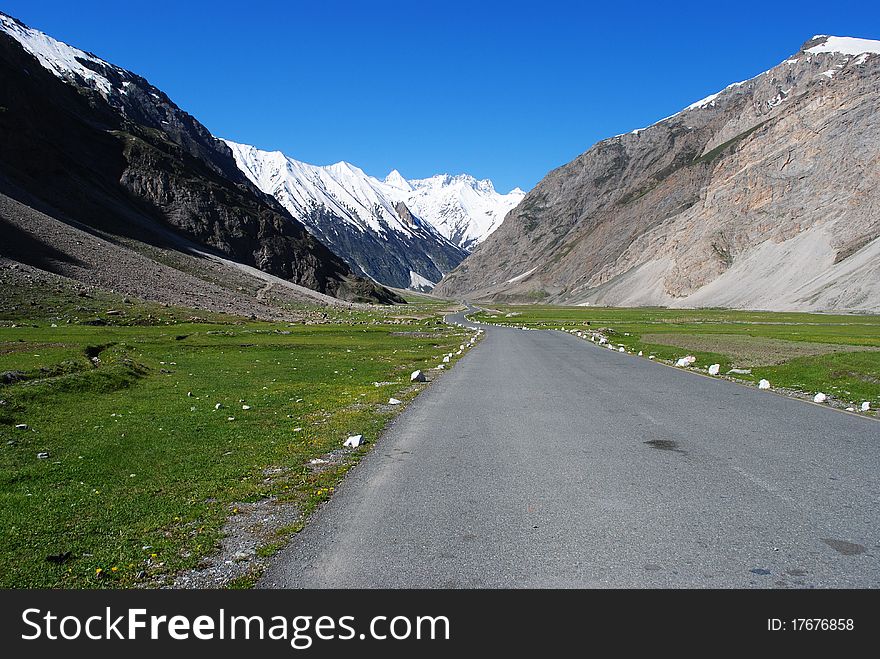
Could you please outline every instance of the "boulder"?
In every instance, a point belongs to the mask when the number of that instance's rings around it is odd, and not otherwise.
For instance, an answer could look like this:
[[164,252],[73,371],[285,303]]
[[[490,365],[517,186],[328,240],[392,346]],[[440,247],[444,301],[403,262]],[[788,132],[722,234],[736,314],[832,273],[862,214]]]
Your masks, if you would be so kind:
[[426,382],[427,378],[421,370],[417,370],[411,373],[411,382]]
[[866,412],[870,411],[870,402],[868,401],[863,401],[860,408],[862,412]]
[[720,364],[716,364],[709,365],[708,372],[709,374],[714,376],[719,374],[720,370]]
[[449,363],[450,359],[449,355],[447,355],[443,357],[443,363]]
[[354,435],[347,438],[344,443],[344,447],[356,448],[362,444],[363,436],[361,435]]
[[618,349],[618,351],[622,353],[625,352],[625,347],[621,346]]
[[763,390],[767,390],[770,389],[770,385],[769,381],[765,379],[761,379],[758,384],[758,388]]
[[827,395],[822,392],[817,392],[813,398],[813,402],[816,403],[823,403],[827,401]]

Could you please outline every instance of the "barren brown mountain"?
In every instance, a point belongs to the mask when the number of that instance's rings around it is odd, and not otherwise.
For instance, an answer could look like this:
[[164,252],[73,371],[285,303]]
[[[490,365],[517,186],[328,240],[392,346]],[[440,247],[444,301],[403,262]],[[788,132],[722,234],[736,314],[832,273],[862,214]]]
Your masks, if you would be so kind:
[[767,72],[735,85],[647,128],[603,140],[571,162],[549,173],[504,220],[503,225],[437,287],[437,294],[473,299],[614,305],[717,306],[779,310],[827,310],[880,311],[880,41],[819,36],[807,41],[798,53]]

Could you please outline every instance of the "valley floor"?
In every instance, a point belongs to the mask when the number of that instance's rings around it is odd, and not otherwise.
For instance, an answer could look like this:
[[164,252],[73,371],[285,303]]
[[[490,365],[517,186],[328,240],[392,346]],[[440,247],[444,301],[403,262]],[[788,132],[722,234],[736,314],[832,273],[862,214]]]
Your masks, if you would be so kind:
[[[409,372],[421,368],[435,380],[442,357],[468,343],[473,331],[443,322],[448,302],[412,294],[406,307],[285,307],[286,321],[266,321],[154,303],[88,288],[22,267],[6,274],[0,318],[0,537],[0,585],[7,587],[156,587],[357,586],[878,586],[880,574],[875,558],[877,437],[876,409],[880,407],[880,320],[873,316],[838,316],[697,310],[498,307],[473,315],[489,329],[474,353],[409,406],[425,385],[410,383]],[[869,412],[845,414],[757,390],[763,377],[778,391],[809,397],[821,389],[834,407],[869,405]],[[717,362],[723,376],[710,379],[660,365],[688,354],[697,373]],[[342,442],[362,433],[367,447],[343,449]],[[605,336],[615,351],[593,345],[589,336]],[[343,481],[349,470],[367,454],[370,458]]]
[[[410,372],[421,367],[434,379],[443,354],[457,350],[469,333],[442,324],[438,302],[367,310],[301,306],[285,310],[288,322],[258,322],[246,318],[144,302],[94,290],[86,293],[47,279],[44,285],[12,285],[7,277],[0,317],[0,529],[0,584],[4,587],[137,587],[176,584],[232,587],[252,584],[268,556],[298,530],[316,505],[330,497],[341,478],[368,448],[342,449],[347,436],[361,433],[370,447],[386,423],[426,385],[410,383]],[[222,536],[231,530],[237,543],[231,556],[223,554],[230,542]]]

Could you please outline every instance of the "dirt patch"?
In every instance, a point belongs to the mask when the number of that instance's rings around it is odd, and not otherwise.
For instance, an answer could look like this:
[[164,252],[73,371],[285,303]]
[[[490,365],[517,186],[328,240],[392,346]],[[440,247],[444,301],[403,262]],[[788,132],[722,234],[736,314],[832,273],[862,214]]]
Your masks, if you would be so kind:
[[866,351],[878,351],[876,347],[793,341],[762,337],[754,337],[735,334],[669,334],[645,334],[640,338],[644,343],[678,347],[689,351],[718,353],[729,356],[736,367],[753,367],[778,365],[796,358],[843,352]]
[[235,503],[230,508],[230,515],[224,527],[220,551],[204,559],[197,568],[177,574],[170,587],[177,588],[223,588],[233,580],[258,576],[265,568],[271,557],[258,554],[259,548],[281,542],[278,530],[302,524],[302,515],[295,503],[281,502],[272,497],[252,503]]

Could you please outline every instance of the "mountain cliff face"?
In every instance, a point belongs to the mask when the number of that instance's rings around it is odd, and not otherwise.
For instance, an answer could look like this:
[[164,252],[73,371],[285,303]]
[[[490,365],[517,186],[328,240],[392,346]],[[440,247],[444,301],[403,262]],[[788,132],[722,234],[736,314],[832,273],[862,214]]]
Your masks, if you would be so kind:
[[818,35],[790,59],[748,81],[735,84],[647,128],[601,141],[574,161],[549,173],[506,218],[503,224],[437,287],[439,295],[503,300],[613,305],[717,306],[787,310],[880,310],[880,42]]
[[470,248],[497,228],[504,216],[524,195],[519,189],[504,195],[497,194],[490,180],[479,181],[468,175],[441,175],[426,179],[407,181],[395,169],[383,181],[370,176],[354,165],[344,162],[328,166],[315,166],[293,159],[278,151],[271,152],[226,140],[239,167],[252,182],[264,192],[273,196],[314,234],[344,258],[356,272],[363,273],[384,284],[427,291],[466,257]]
[[[143,78],[29,28],[4,13],[0,16],[0,192],[67,224],[75,224],[117,239],[190,253],[195,247],[320,292],[351,300],[392,302],[400,298],[372,282],[356,277],[349,267],[317,240],[278,203],[258,190],[238,169],[229,148]],[[14,244],[53,246],[51,232]],[[20,254],[7,244],[0,254],[14,260],[33,259],[33,254]],[[0,217],[5,234],[13,218]]]

